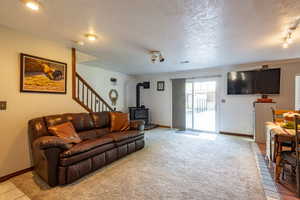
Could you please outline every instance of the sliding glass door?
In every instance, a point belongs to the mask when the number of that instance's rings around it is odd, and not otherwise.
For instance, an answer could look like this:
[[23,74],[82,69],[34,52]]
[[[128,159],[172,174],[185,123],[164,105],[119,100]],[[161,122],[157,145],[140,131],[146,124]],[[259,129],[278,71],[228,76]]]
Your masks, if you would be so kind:
[[191,80],[186,82],[186,128],[195,130],[211,132],[216,132],[217,126],[216,128],[217,112],[217,80]]

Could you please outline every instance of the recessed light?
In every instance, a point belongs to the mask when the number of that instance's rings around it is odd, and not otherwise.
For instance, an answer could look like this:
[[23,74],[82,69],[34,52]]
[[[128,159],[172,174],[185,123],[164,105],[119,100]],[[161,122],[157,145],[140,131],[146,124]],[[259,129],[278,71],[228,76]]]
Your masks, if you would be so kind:
[[186,64],[191,63],[187,60],[185,61],[180,61],[181,64]]
[[293,43],[293,39],[291,38],[289,38],[286,40],[288,44],[292,44]]
[[283,48],[288,48],[288,43],[286,41],[283,45]]
[[89,33],[85,34],[85,37],[87,37],[87,39],[91,41],[95,41],[98,37],[97,35]]
[[22,1],[25,5],[26,7],[31,9],[32,10],[37,11],[39,10],[41,6],[39,2],[40,1],[34,0],[22,0]]
[[82,46],[84,46],[84,42],[82,41],[72,41],[76,44]]

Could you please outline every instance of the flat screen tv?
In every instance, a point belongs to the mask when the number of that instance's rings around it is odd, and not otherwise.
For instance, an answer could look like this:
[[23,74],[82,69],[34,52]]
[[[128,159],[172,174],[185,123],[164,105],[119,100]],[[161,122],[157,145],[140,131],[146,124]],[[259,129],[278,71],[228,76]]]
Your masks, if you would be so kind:
[[227,82],[227,94],[231,95],[240,94],[279,94],[280,92],[280,68],[275,68],[277,69],[268,69],[260,70],[246,71],[230,72],[228,73]]

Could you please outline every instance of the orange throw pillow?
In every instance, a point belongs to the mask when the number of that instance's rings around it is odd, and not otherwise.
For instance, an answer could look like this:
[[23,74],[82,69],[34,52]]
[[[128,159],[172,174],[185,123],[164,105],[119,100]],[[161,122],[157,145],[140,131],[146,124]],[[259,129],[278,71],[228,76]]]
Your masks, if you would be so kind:
[[129,114],[127,113],[111,112],[110,113],[111,127],[110,131],[112,132],[119,131],[125,131],[129,130],[130,126],[129,119]]
[[48,127],[49,132],[55,136],[56,136],[62,139],[67,143],[80,143],[81,141],[80,137],[79,137],[74,128],[71,122],[68,122],[54,126],[52,126]]

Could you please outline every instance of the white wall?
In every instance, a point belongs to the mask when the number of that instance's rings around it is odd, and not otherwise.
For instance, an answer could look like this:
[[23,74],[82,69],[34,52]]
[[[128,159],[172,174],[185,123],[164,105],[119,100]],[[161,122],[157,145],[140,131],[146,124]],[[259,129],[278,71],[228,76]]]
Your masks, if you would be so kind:
[[[133,102],[132,95],[129,95],[131,90],[135,90],[135,86],[136,80],[131,76],[122,73],[111,71],[106,70],[99,67],[85,65],[83,64],[77,64],[77,72],[90,84],[107,103],[113,107],[109,98],[109,91],[112,89],[116,89],[119,95],[116,107],[118,111],[128,112],[128,106],[132,106]],[[117,85],[112,85],[110,80],[112,77],[117,79]],[[128,103],[132,101],[132,104]]]
[[[65,47],[53,42],[37,38],[37,37],[16,32],[0,26],[0,101],[7,101],[7,110],[0,112],[0,177],[26,168],[31,167],[28,141],[27,124],[28,120],[33,118],[52,114],[56,114],[68,112],[85,112],[77,103],[72,100],[71,73],[71,49]],[[19,88],[20,82],[20,53],[24,53],[37,56],[55,60],[67,63],[67,94],[52,94],[30,93],[21,93]]]
[[[152,123],[161,125],[165,125],[169,126],[172,122],[172,112],[171,114],[172,108],[172,92],[171,94],[172,86],[171,81],[167,77],[161,76],[163,77],[157,76],[147,76],[145,77],[136,77],[138,78],[140,82],[146,81],[150,81],[150,89],[141,89],[140,97],[141,101],[141,105],[145,105],[149,109],[150,113],[150,119]],[[157,91],[157,81],[165,81],[165,91]]]
[[[225,103],[219,103],[219,130],[228,132],[248,134],[253,134],[253,103],[260,95],[227,95],[227,72],[237,70],[247,70],[260,68],[260,64],[250,65],[236,66],[230,66],[217,68],[213,68],[173,73],[163,73],[165,74],[139,76],[137,77],[138,81],[151,81],[152,90],[144,90],[141,94],[142,102],[145,106],[150,108],[152,118],[152,122],[157,124],[171,126],[172,122],[172,88],[170,79],[175,78],[186,78],[222,75],[219,81],[220,91],[220,100],[225,99]],[[278,108],[287,109],[294,109],[295,105],[295,75],[300,73],[300,61],[285,61],[281,63],[277,61],[268,63],[273,68],[281,67],[281,91],[280,95],[272,96],[275,100],[277,102]],[[156,82],[161,80],[165,80],[167,85],[166,90],[163,92],[156,91]]]

